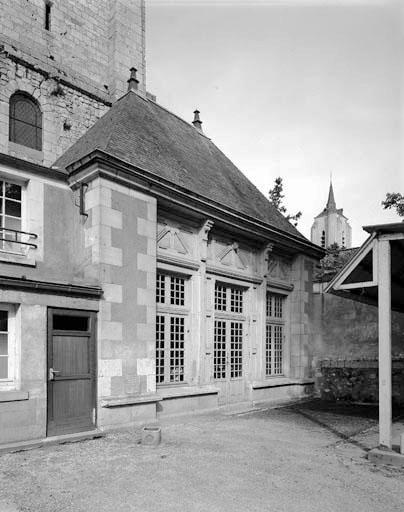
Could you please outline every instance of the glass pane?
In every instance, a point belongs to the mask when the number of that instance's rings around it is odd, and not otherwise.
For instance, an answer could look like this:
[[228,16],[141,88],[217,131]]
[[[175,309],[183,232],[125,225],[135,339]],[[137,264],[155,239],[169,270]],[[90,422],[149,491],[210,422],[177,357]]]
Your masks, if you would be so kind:
[[10,200],[6,200],[5,203],[5,213],[6,215],[10,215],[16,217],[21,217],[21,203],[19,202],[14,201]]
[[0,331],[7,332],[8,330],[8,311],[0,310]]
[[8,335],[6,334],[0,334],[0,356],[4,356],[8,355]]
[[21,186],[14,184],[5,182],[5,196],[9,198],[17,200],[21,200]]
[[[4,227],[6,228],[20,231],[21,229],[21,219],[17,218],[8,217],[4,217]],[[14,240],[15,238],[15,233],[14,235]]]
[[53,330],[65,330],[84,331],[88,331],[88,322],[89,318],[82,316],[77,316],[59,315],[55,314],[53,317]]
[[37,124],[36,123],[37,115],[37,110],[32,102],[24,98],[22,98],[15,103],[14,114],[15,118],[19,120],[24,121],[33,125]]
[[37,139],[37,130],[35,126],[16,120],[14,123],[14,136],[12,142],[29,147],[35,149],[39,149]]
[[3,196],[3,182],[4,181],[0,180],[0,196]]
[[8,378],[8,357],[0,357],[0,379],[4,379]]

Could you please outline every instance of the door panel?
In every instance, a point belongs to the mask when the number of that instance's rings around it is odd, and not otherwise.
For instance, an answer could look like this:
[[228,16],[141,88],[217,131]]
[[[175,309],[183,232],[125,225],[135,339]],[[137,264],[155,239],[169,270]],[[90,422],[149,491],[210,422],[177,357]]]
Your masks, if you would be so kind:
[[[95,428],[95,378],[96,374],[95,345],[95,313],[78,311],[49,309],[48,314],[48,415],[47,436],[78,432]],[[57,331],[54,327],[58,327]]]
[[53,360],[54,368],[59,370],[58,378],[63,377],[70,377],[76,375],[87,375],[90,379],[90,361],[88,337],[80,336],[73,336],[53,335]]

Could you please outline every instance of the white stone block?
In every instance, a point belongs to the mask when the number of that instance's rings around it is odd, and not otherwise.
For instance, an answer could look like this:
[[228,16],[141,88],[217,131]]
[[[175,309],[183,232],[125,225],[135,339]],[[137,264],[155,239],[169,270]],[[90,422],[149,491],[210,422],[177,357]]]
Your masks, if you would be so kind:
[[100,325],[99,330],[99,339],[107,339],[115,341],[122,341],[122,322],[106,321],[102,321],[98,324]]
[[122,376],[122,359],[100,359],[99,362],[98,375],[100,378],[105,377]]
[[109,302],[120,303],[122,303],[122,297],[123,293],[121,285],[113,284],[103,284],[104,296],[105,300]]
[[155,364],[153,359],[145,358],[141,359],[137,359],[137,372],[138,376],[145,375],[155,374]]

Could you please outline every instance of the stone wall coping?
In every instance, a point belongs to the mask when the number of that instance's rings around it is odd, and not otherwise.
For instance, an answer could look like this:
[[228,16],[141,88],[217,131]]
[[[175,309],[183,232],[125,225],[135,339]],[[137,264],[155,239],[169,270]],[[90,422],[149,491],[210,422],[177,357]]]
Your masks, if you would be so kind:
[[[338,359],[322,360],[318,362],[318,367],[321,368],[374,368],[378,369],[378,358],[362,358],[360,359]],[[392,368],[404,368],[404,357],[392,357]]]
[[276,387],[290,386],[299,385],[314,385],[315,382],[314,379],[292,379],[285,377],[271,377],[264,381],[254,381],[252,384],[252,389],[258,389]]
[[27,391],[15,390],[3,390],[5,391],[0,391],[0,402],[8,402],[17,401],[28,400],[29,398],[29,392]]

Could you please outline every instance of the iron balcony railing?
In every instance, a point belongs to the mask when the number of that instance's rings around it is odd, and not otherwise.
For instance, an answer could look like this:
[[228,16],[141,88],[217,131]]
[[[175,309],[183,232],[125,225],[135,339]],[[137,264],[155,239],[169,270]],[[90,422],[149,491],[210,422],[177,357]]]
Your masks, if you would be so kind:
[[34,239],[35,241],[38,237],[38,234],[12,229],[10,228],[0,227],[0,249],[6,250],[8,244],[17,244],[23,246],[31,247],[36,249],[38,245],[30,241],[23,241],[24,237],[27,240]]

